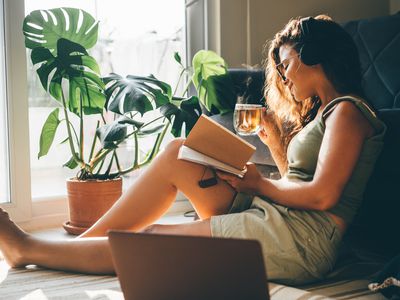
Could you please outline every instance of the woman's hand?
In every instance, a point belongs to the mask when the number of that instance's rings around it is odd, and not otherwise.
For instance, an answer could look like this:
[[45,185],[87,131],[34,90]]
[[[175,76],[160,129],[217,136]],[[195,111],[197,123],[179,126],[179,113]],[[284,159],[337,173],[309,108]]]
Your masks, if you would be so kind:
[[274,112],[270,111],[267,111],[266,108],[263,108],[261,122],[261,129],[258,134],[258,135],[260,139],[264,144],[270,148],[273,147],[281,143],[281,136],[280,131],[277,125],[275,120],[275,116]]
[[256,166],[252,163],[248,162],[246,165],[247,170],[243,178],[239,178],[238,176],[228,173],[220,171],[216,172],[218,177],[226,182],[234,188],[237,192],[243,192],[255,195],[259,193],[259,187],[262,181],[262,176],[256,168]]

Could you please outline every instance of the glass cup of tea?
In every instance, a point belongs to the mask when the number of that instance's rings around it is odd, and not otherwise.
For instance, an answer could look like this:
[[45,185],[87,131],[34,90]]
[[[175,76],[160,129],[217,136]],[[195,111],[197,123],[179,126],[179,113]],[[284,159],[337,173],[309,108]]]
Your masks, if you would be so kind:
[[233,122],[235,131],[240,135],[245,136],[256,135],[261,128],[262,105],[256,104],[236,104],[233,117]]

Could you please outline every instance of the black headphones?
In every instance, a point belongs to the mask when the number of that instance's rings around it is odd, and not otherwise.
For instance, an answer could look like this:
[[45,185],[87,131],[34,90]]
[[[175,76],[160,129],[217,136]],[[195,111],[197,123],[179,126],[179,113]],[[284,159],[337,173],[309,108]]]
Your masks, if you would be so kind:
[[323,46],[324,41],[321,38],[321,34],[318,34],[318,31],[316,27],[317,20],[312,17],[308,17],[306,18],[302,18],[300,21],[301,36],[302,36],[304,40],[303,44],[300,49],[299,54],[301,61],[305,64],[310,66],[318,64],[322,62],[326,57],[326,47]]

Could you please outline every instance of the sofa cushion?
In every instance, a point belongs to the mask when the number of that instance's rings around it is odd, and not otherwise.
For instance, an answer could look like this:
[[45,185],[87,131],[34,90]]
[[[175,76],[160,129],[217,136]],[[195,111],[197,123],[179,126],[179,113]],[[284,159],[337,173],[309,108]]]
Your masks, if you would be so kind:
[[347,240],[354,245],[361,247],[365,247],[376,252],[392,256],[400,252],[400,241],[398,238],[398,220],[400,212],[400,191],[399,187],[400,179],[400,109],[385,109],[378,112],[379,116],[387,126],[387,131],[385,136],[384,145],[382,152],[376,163],[375,169],[368,183],[364,196],[363,203],[347,235]]
[[361,66],[363,77],[363,88],[367,98],[376,109],[391,108],[400,108],[400,78],[399,74],[400,64],[400,57],[399,53],[400,45],[400,13],[396,14],[377,18],[352,21],[342,24],[344,28],[348,31],[353,38],[359,51]]

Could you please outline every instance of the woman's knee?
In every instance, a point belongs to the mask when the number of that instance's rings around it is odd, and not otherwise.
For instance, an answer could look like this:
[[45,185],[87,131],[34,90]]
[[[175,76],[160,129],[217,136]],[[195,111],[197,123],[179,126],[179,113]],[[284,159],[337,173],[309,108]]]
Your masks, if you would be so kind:
[[175,157],[177,157],[177,153],[179,152],[179,149],[185,140],[184,138],[176,138],[174,139],[168,143],[164,150],[166,155],[172,155]]

